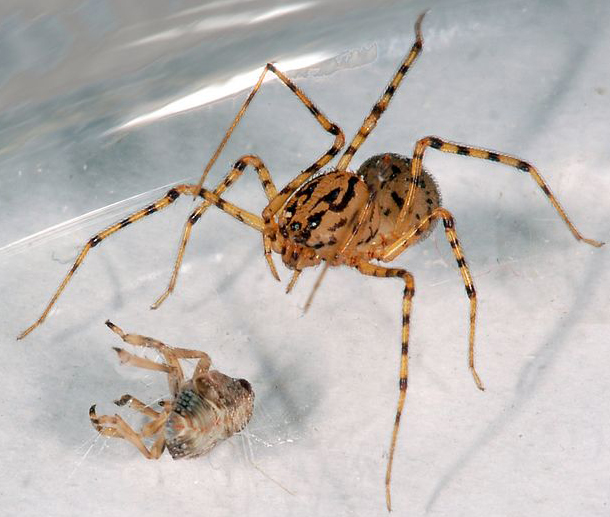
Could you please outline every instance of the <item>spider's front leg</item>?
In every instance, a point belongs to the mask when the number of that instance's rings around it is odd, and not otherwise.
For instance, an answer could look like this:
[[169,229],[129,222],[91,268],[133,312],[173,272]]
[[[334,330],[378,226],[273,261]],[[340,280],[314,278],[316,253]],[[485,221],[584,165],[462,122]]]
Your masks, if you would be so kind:
[[114,224],[90,238],[81,250],[70,269],[58,287],[39,318],[29,327],[20,334],[17,338],[19,340],[24,338],[44,321],[59,297],[62,293],[76,272],[84,261],[89,252],[107,238],[126,227],[167,207],[176,201],[180,195],[188,195],[197,196],[199,191],[194,185],[177,185],[170,189],[165,196],[151,204],[120,221]]
[[355,266],[363,275],[388,278],[392,277],[402,279],[405,284],[403,295],[402,312],[402,328],[399,391],[399,398],[392,435],[385,480],[386,490],[386,502],[388,511],[391,511],[391,478],[393,461],[401,418],[402,413],[405,401],[408,381],[408,349],[409,329],[411,306],[412,299],[415,292],[414,280],[412,274],[405,270],[396,268],[389,268],[372,264],[361,259]]
[[354,155],[366,139],[376,126],[378,121],[388,107],[391,100],[401,83],[405,75],[411,67],[423,49],[423,37],[421,29],[422,23],[427,11],[425,11],[418,16],[414,27],[416,39],[411,49],[392,78],[379,100],[373,107],[370,113],[364,120],[359,130],[347,147],[344,153],[341,157],[337,165],[337,170],[341,171],[346,170]]
[[[272,243],[274,234],[271,230],[273,217],[282,206],[288,197],[313,174],[319,170],[335,156],[344,145],[344,135],[340,128],[329,120],[313,103],[302,90],[272,64],[268,62],[254,87],[244,102],[215,152],[206,166],[197,186],[201,188],[208,173],[261,86],[264,78],[268,71],[274,73],[299,99],[316,119],[323,129],[335,137],[333,144],[318,160],[293,180],[278,194],[268,171],[261,160],[254,156],[244,156],[237,161],[234,167],[216,189],[214,193],[219,196],[237,180],[247,165],[253,166],[257,172],[260,179],[269,203],[263,213],[265,228],[263,232],[263,244],[266,258],[273,276],[279,281],[279,276],[271,258]],[[174,289],[182,262],[186,246],[189,240],[192,228],[211,203],[204,200],[190,215],[184,227],[175,264],[168,287],[152,305],[152,309],[158,308]]]
[[[262,160],[258,157],[253,155],[245,155],[238,159],[235,163],[232,169],[213,191],[218,197],[229,188],[240,178],[247,166],[252,166],[255,170],[269,202],[277,195],[277,190],[273,182],[269,172]],[[186,246],[190,238],[191,232],[193,227],[212,203],[208,201],[203,201],[189,216],[184,226],[178,251],[171,278],[168,286],[159,298],[151,305],[150,309],[157,309],[174,290],[183,259]]]
[[[208,163],[200,180],[197,185],[178,185],[169,190],[166,196],[95,235],[85,244],[71,268],[62,281],[41,315],[34,323],[16,338],[21,340],[43,322],[56,302],[91,249],[95,247],[108,237],[127,226],[170,205],[181,195],[186,194],[196,197],[205,197],[204,192],[208,194],[206,200],[191,214],[183,232],[180,246],[173,274],[168,288],[154,304],[153,308],[158,307],[174,288],[186,245],[193,225],[210,204],[214,204],[231,215],[262,233],[264,226],[259,218],[219,198],[220,193],[227,189],[241,174],[246,165],[253,165],[258,171],[269,202],[271,217],[279,210],[289,195],[313,174],[320,169],[338,153],[344,143],[344,135],[340,128],[329,120],[307,97],[297,86],[271,64],[267,64],[257,83],[244,103],[214,154]],[[302,173],[278,194],[262,161],[255,156],[245,156],[240,159],[214,192],[202,188],[201,186],[207,174],[234,130],[250,102],[260,87],[267,71],[273,72],[302,102],[326,131],[335,137],[332,146],[311,166]],[[271,266],[269,234],[268,230],[263,234],[267,258]]]

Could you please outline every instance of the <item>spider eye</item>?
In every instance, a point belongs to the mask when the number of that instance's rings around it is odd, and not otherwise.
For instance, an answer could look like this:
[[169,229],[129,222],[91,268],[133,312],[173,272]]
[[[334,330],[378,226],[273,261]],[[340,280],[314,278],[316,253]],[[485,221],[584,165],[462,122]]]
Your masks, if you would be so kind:
[[290,225],[290,229],[295,232],[300,230],[301,228],[301,223],[297,222],[295,222]]
[[323,212],[319,212],[309,217],[307,221],[308,222],[307,227],[309,229],[314,229],[318,227],[321,221],[323,214]]

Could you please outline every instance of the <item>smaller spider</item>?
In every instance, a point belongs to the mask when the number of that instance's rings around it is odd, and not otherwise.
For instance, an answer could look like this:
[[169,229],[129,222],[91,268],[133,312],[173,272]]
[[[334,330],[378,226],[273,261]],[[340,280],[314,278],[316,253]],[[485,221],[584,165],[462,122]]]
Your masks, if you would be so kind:
[[[152,419],[136,433],[118,414],[97,416],[94,405],[88,410],[92,425],[103,436],[127,439],[148,459],[159,459],[166,446],[173,459],[188,458],[206,454],[219,442],[242,430],[250,419],[253,409],[254,393],[249,382],[244,379],[235,379],[215,370],[210,370],[211,359],[205,352],[171,347],[149,337],[126,333],[108,320],[105,324],[125,342],[137,346],[153,348],[163,356],[165,363],[159,363],[146,358],[136,356],[121,348],[113,347],[122,363],[138,367],[167,373],[172,399],[158,402],[163,409],[159,412],[128,394],[115,401],[118,406],[128,405]],[[191,380],[186,381],[178,359],[195,359],[199,359]],[[157,438],[149,450],[144,442],[144,438]]]

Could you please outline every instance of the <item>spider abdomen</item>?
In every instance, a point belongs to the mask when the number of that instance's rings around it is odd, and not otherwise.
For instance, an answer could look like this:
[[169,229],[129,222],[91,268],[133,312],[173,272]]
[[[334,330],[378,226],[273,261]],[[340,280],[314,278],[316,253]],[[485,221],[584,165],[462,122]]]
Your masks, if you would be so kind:
[[[409,188],[412,182],[411,169],[411,159],[395,153],[385,153],[368,158],[359,168],[357,173],[366,183],[369,189],[378,193],[376,199],[380,212],[379,232],[382,236],[389,236],[394,232],[400,234],[416,228],[431,214],[433,210],[441,205],[441,196],[437,185],[434,179],[426,170],[422,168],[416,187],[413,202],[401,229],[396,227],[398,217],[406,199]],[[436,218],[423,226],[415,242],[424,239],[435,226]]]

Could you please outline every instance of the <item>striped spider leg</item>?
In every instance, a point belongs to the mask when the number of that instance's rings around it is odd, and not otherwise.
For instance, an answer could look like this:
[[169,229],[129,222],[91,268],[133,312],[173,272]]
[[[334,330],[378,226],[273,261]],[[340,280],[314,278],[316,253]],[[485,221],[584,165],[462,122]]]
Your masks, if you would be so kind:
[[[327,118],[295,84],[272,64],[268,63],[265,67],[259,80],[246,100],[232,125],[227,132],[223,140],[206,167],[197,185],[198,187],[202,186],[212,165],[227,141],[234,128],[258,90],[267,71],[271,71],[297,96],[319,123],[323,129],[335,137],[333,144],[319,159],[301,173],[293,180],[278,194],[267,170],[258,158],[252,157],[258,163],[246,163],[254,166],[257,171],[270,204],[267,208],[271,205],[281,207],[288,195],[310,178],[315,173],[320,170],[340,151],[344,144],[344,134],[337,125],[330,122]],[[212,203],[204,200],[190,215],[184,227],[176,260],[168,287],[156,301],[151,305],[151,309],[157,309],[174,290],[186,247],[193,225],[199,220],[203,213]],[[279,277],[271,259],[271,254],[269,242],[272,237],[269,233],[263,231],[263,237],[266,259],[275,278],[279,281]],[[226,189],[214,191],[218,196]],[[265,217],[266,226],[269,222]]]
[[[407,200],[412,197],[413,185],[418,181],[422,168],[423,157],[427,148],[433,148],[444,152],[483,159],[508,165],[529,174],[547,197],[575,238],[595,247],[601,247],[605,243],[583,237],[570,220],[549,187],[535,167],[523,160],[504,153],[495,152],[473,146],[450,142],[435,136],[429,136],[421,139],[416,143],[411,166],[411,171],[413,182]],[[398,219],[398,224],[404,222],[409,206],[404,206]]]
[[[256,171],[269,202],[280,197],[285,198],[287,189],[295,189],[332,159],[344,145],[344,135],[340,128],[329,120],[306,96],[293,82],[271,64],[267,64],[257,82],[243,104],[214,154],[208,163],[198,184],[194,185],[177,185],[170,189],[164,197],[93,236],[85,245],[38,319],[18,336],[18,340],[23,339],[44,321],[59,297],[91,249],[95,247],[106,238],[129,225],[170,205],[181,195],[202,196],[205,189],[200,188],[203,181],[260,87],[267,72],[272,71],[302,102],[326,131],[335,137],[333,144],[325,153],[278,194],[275,186],[267,169],[261,159],[252,155],[244,155],[236,161],[232,169],[218,185],[213,192],[213,201],[205,200],[191,213],[183,229],[180,246],[169,286],[150,308],[156,309],[164,301],[174,288],[192,227],[211,204],[220,204],[224,207],[233,206],[232,214],[239,220],[258,230],[263,230],[263,224],[261,218],[226,202],[217,202],[219,196],[237,181],[248,165],[252,166]],[[263,232],[263,238],[265,242],[271,238]],[[267,260],[272,265],[271,259],[268,255]],[[275,276],[279,279],[276,271]]]
[[[397,257],[408,247],[426,238],[438,219],[442,219],[447,239],[453,251],[470,303],[468,364],[476,386],[481,390],[485,389],[474,366],[474,341],[477,303],[475,287],[455,230],[455,224],[452,214],[440,205],[440,194],[433,178],[422,166],[424,151],[428,147],[451,153],[480,158],[509,165],[529,173],[540,187],[577,240],[599,248],[605,243],[583,237],[574,226],[542,177],[534,167],[523,160],[505,154],[449,142],[436,137],[426,137],[416,143],[413,159],[389,153],[372,157],[360,166],[357,175],[365,179],[369,188],[377,191],[381,216],[381,222],[377,230],[381,236],[371,238],[369,257],[385,262],[391,261]],[[408,343],[411,301],[414,294],[414,277],[404,269],[382,267],[362,259],[351,263],[363,274],[380,277],[394,277],[402,279],[405,283],[403,295],[401,360],[399,382],[399,400],[392,435],[386,475],[386,507],[391,511],[391,477],[393,460],[401,417],[404,406],[408,381]],[[420,29],[425,12],[417,20],[415,28],[417,38],[409,54],[341,157],[337,167],[337,171],[346,171],[354,155],[366,139],[387,107],[403,77],[423,47],[423,40]]]
[[[94,404],[89,411],[90,423],[103,436],[125,439],[134,445],[147,459],[158,459],[166,447],[174,460],[206,454],[219,442],[242,430],[247,424],[252,414],[254,395],[251,385],[244,379],[234,379],[214,370],[210,370],[211,360],[205,352],[168,346],[157,340],[136,334],[128,334],[108,320],[105,324],[125,342],[131,345],[155,349],[161,354],[165,362],[160,363],[134,355],[121,348],[115,348],[121,363],[145,369],[167,373],[171,399],[159,402],[163,409],[159,412],[127,393],[114,402],[118,406],[126,405],[152,419],[136,432],[118,415],[97,415]],[[186,380],[179,359],[198,359],[192,379]],[[147,438],[155,438],[150,450],[143,441]]]

